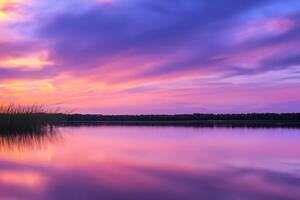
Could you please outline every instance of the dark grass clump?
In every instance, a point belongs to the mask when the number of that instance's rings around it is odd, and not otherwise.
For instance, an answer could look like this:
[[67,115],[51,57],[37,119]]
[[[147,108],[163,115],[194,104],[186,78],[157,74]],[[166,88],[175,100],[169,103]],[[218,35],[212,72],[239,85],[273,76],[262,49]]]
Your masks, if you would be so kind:
[[10,104],[11,105],[3,106],[5,105],[0,106],[0,134],[29,134],[42,133],[48,131],[47,129],[51,128],[53,126],[57,123],[62,120],[62,116],[57,111],[53,111],[47,110],[42,106],[17,106]]

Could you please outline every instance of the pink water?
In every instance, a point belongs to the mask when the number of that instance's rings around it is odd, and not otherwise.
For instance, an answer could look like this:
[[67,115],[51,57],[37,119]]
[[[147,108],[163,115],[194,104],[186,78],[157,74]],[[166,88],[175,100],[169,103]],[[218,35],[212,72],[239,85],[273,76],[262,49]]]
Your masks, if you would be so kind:
[[87,127],[60,128],[58,135],[25,143],[2,141],[0,149],[0,200],[131,200],[227,200],[290,200],[300,200],[300,130],[294,129],[199,128],[111,126]]

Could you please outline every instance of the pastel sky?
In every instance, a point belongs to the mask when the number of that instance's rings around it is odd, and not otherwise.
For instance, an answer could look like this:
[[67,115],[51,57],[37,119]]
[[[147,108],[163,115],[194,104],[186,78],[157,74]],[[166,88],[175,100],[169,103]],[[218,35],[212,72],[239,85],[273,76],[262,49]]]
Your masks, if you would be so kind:
[[82,113],[125,114],[170,113],[197,113],[284,112],[300,112],[300,0],[62,0],[0,0],[0,102],[12,102],[18,104],[41,104]]

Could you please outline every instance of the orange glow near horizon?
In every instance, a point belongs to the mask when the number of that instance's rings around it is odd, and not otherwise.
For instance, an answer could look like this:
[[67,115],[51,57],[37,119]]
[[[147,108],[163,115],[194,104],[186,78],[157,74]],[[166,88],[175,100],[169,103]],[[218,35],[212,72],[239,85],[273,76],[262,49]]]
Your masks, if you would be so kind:
[[18,6],[21,3],[25,1],[23,0],[0,0],[0,22],[3,21],[7,21],[12,20],[18,18],[16,13],[14,11]]
[[[237,18],[233,11],[233,16],[220,21],[219,11],[214,13],[214,5],[202,5],[197,2],[183,3],[175,7],[160,1],[150,1],[144,6],[136,1],[116,0],[92,0],[60,1],[56,3],[46,0],[0,0],[0,102],[11,102],[17,104],[42,104],[46,106],[60,106],[80,113],[105,114],[153,114],[208,113],[275,112],[299,112],[300,93],[296,92],[300,85],[299,47],[300,43],[297,34],[300,24],[297,14],[287,10],[274,13],[273,6],[269,8],[273,15],[265,14],[250,17],[246,11],[251,8],[246,5],[244,18]],[[208,18],[195,10],[201,10],[203,6],[211,10],[208,24],[217,24],[200,29],[205,21],[190,17]],[[221,10],[227,15],[225,4]],[[70,11],[69,7],[74,7],[76,11]],[[277,95],[285,91],[286,96]],[[163,12],[171,16],[165,18]]]
[[44,51],[41,51],[41,52],[23,57],[13,57],[0,60],[0,68],[19,68],[22,70],[40,70],[47,66],[55,64],[53,62],[48,60],[48,53]]

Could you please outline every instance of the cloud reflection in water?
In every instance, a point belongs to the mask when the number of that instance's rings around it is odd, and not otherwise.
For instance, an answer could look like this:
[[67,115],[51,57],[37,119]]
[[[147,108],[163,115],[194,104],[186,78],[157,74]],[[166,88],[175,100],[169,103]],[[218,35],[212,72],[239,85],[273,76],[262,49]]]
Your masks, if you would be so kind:
[[45,200],[63,200],[68,199],[77,200],[90,199],[119,200],[123,199],[138,200],[162,199],[166,200],[189,199],[193,200],[204,199],[227,200],[238,199],[253,200],[300,199],[300,177],[299,166],[300,156],[299,137],[296,130],[282,129],[238,129],[214,128],[195,129],[191,128],[121,127],[78,127],[61,129],[65,142],[51,144],[45,149],[32,149],[31,151],[15,153],[0,151],[0,199]]

